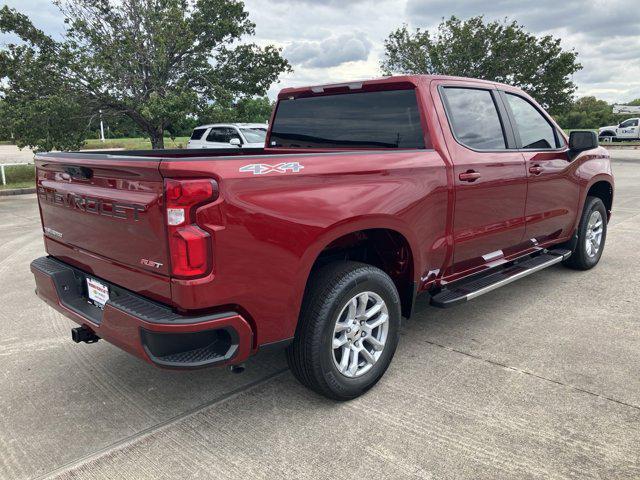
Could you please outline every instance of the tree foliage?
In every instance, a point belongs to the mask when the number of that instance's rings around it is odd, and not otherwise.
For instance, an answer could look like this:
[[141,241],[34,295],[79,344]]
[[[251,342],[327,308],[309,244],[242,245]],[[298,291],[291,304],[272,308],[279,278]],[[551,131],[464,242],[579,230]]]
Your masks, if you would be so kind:
[[[629,114],[613,114],[613,105],[592,96],[587,96],[579,98],[573,102],[566,111],[559,115],[555,116],[556,120],[563,128],[572,129],[593,129],[605,126],[618,124],[624,120],[634,116]],[[629,102],[624,102],[625,105],[640,105],[640,99],[636,99]]]
[[497,21],[485,22],[483,16],[477,16],[464,21],[454,16],[440,23],[434,31],[417,29],[412,33],[405,25],[392,32],[385,42],[386,56],[381,65],[385,73],[426,74],[448,75],[480,78],[521,87],[554,113],[560,113],[569,106],[576,87],[571,79],[571,75],[583,67],[577,62],[577,52],[561,50],[560,40],[549,35],[537,37],[529,33],[515,21]]
[[580,98],[573,102],[567,111],[560,115],[556,115],[556,120],[563,128],[572,129],[579,129],[586,128],[591,129],[613,124],[617,122],[617,115],[612,114],[612,106],[605,101],[592,96],[589,96]]
[[66,32],[62,41],[54,40],[36,28],[26,16],[5,6],[0,11],[0,31],[15,33],[23,42],[0,49],[0,77],[6,79],[2,91],[8,106],[15,112],[14,119],[25,118],[14,127],[19,144],[46,149],[76,149],[99,110],[105,115],[126,115],[150,138],[154,148],[162,148],[165,131],[187,117],[208,110],[211,104],[229,105],[247,98],[264,95],[282,72],[291,69],[276,47],[245,43],[243,39],[254,34],[254,26],[240,0],[58,0],[57,4],[65,18]]
[[8,119],[9,114],[7,109],[6,104],[1,98],[0,100],[0,141],[10,140],[12,137],[12,127]]
[[266,97],[260,98],[252,98],[242,99],[235,103],[225,105],[220,103],[211,105],[203,111],[199,118],[201,124],[235,122],[260,123],[264,123],[269,120],[273,106],[272,102]]

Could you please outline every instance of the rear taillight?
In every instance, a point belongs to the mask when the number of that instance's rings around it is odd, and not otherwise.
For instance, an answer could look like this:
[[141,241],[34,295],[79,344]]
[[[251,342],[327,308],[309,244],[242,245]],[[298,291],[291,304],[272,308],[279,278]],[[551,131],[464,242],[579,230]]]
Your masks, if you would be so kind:
[[172,275],[184,278],[202,276],[209,270],[212,258],[210,235],[199,227],[196,223],[196,209],[203,204],[215,200],[218,195],[218,185],[213,179],[187,179],[183,180],[167,179],[165,183],[166,215],[171,263]]

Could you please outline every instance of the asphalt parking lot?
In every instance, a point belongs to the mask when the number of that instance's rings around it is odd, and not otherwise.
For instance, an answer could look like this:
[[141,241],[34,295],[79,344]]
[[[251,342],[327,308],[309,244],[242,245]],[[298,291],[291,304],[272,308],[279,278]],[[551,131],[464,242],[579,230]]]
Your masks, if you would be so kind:
[[8,479],[45,478],[295,478],[389,478],[640,479],[640,154],[615,150],[616,198],[604,256],[598,268],[588,272],[574,272],[559,266],[538,273],[464,305],[443,311],[420,304],[418,314],[404,325],[400,347],[389,370],[377,387],[356,401],[335,404],[304,389],[290,376],[281,353],[254,357],[241,376],[219,368],[187,373],[158,370],[105,343],[75,345],[70,338],[72,323],[36,298],[29,262],[43,252],[35,195],[0,198],[0,477]]

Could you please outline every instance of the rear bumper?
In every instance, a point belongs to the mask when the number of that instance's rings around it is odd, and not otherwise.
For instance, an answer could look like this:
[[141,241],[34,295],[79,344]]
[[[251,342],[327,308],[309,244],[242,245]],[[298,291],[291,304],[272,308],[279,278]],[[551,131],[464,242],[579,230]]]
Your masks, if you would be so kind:
[[251,352],[253,340],[251,326],[241,315],[235,312],[227,312],[193,317],[176,314],[171,309],[101,279],[96,279],[109,286],[110,298],[103,309],[90,303],[86,294],[86,273],[51,257],[41,257],[31,262],[31,270],[35,277],[37,295],[51,306],[78,324],[87,326],[103,339],[136,356],[155,365],[168,368],[196,368],[214,365],[227,365],[241,363],[247,359]]

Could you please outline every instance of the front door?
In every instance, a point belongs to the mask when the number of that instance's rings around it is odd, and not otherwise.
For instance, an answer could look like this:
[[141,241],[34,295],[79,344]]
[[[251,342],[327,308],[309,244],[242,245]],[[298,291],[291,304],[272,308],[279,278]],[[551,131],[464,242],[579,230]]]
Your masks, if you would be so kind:
[[574,174],[564,139],[541,110],[526,98],[514,93],[505,92],[501,94],[505,105],[511,116],[517,144],[524,157],[528,181],[528,189],[525,213],[526,221],[526,239],[535,244],[566,237],[571,233],[578,215],[580,191],[578,180]]
[[447,85],[439,88],[440,97],[443,101],[449,125],[444,131],[448,149],[454,166],[455,206],[453,226],[454,256],[452,266],[447,274],[458,274],[493,262],[523,249],[522,243],[525,231],[524,213],[527,187],[524,160],[522,154],[513,148],[513,133],[503,120],[505,116],[504,109],[496,90],[485,87],[473,88]]
[[639,121],[638,117],[633,119],[629,119],[623,122],[618,126],[616,136],[621,139],[636,139],[640,138],[640,130]]

